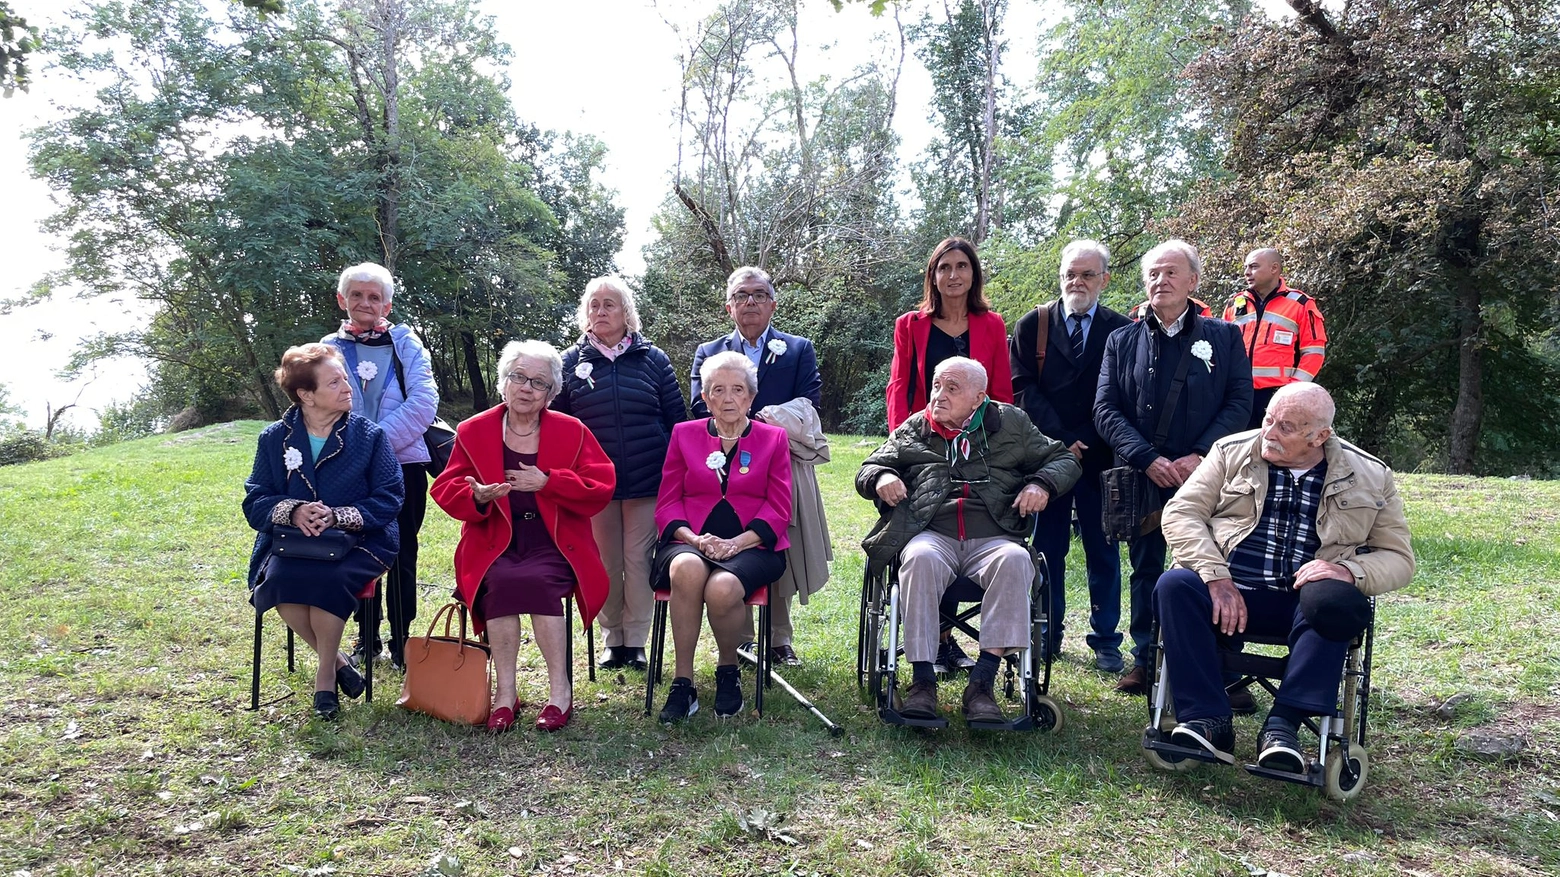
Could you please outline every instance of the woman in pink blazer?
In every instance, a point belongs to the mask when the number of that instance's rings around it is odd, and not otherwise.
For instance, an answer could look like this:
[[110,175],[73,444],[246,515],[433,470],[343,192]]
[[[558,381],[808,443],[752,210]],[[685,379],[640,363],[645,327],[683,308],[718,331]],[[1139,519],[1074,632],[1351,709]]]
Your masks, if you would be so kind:
[[905,313],[895,321],[894,350],[887,392],[888,428],[890,432],[927,405],[933,372],[939,363],[952,356],[964,356],[982,363],[988,374],[988,395],[997,401],[1013,403],[1012,382],[1005,321],[990,306],[983,294],[984,285],[980,263],[972,243],[957,237],[943,240],[932,252],[924,276],[923,299],[917,310]]
[[700,368],[701,396],[713,416],[677,424],[672,431],[654,517],[661,536],[653,566],[652,581],[658,589],[671,588],[670,615],[675,656],[675,677],[660,718],[663,723],[682,720],[699,710],[692,679],[695,651],[706,610],[718,647],[715,711],[718,717],[736,715],[744,705],[738,674],[736,650],[746,635],[746,598],[784,573],[792,494],[788,438],[783,429],[749,419],[748,410],[757,389],[757,368],[743,353],[727,351],[705,359]]

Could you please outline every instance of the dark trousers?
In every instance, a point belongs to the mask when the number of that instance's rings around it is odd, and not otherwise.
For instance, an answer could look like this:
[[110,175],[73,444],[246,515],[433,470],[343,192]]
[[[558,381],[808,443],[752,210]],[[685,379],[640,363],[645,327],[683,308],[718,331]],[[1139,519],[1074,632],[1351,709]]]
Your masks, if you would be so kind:
[[1071,541],[1071,517],[1073,508],[1077,509],[1080,538],[1084,549],[1090,604],[1088,646],[1094,650],[1119,648],[1123,636],[1118,630],[1121,613],[1121,568],[1118,544],[1105,538],[1101,516],[1101,495],[1098,473],[1087,471],[1071,491],[1051,500],[1038,519],[1037,547],[1046,557],[1051,596],[1047,644],[1054,653],[1060,650],[1064,632],[1066,568],[1065,562]]
[[[397,518],[399,530],[400,550],[396,560],[386,575],[383,588],[377,589],[373,598],[378,616],[389,620],[391,642],[396,655],[408,636],[410,624],[417,616],[417,583],[418,535],[425,516],[428,494],[427,464],[416,463],[402,465],[406,497]],[[364,608],[360,605],[356,619],[361,622]],[[365,645],[377,650],[378,642]]]
[[1133,643],[1132,651],[1135,666],[1146,666],[1145,652],[1152,635],[1152,596],[1156,583],[1165,569],[1166,544],[1161,531],[1157,527],[1150,533],[1141,535],[1129,543],[1129,558],[1131,569],[1129,588],[1129,630]]
[[[1178,721],[1230,715],[1220,656],[1221,636],[1212,624],[1212,600],[1207,586],[1194,571],[1173,568],[1158,579],[1153,595],[1165,649],[1165,663]],[[1325,639],[1312,628],[1299,609],[1298,592],[1293,590],[1241,589],[1248,615],[1247,636],[1286,637],[1290,650],[1288,664],[1275,702],[1311,715],[1332,714],[1336,708],[1339,685],[1349,643]]]
[[1255,429],[1261,427],[1265,416],[1266,410],[1273,396],[1277,392],[1277,387],[1254,389],[1253,404],[1248,429]]

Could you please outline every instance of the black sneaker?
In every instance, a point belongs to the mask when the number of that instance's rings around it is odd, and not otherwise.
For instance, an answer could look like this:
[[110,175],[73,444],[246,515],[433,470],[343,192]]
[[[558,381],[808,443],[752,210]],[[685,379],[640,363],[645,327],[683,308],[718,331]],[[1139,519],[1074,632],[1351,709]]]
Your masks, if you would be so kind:
[[376,659],[380,656],[383,646],[382,642],[376,640],[373,645],[372,652],[368,652],[362,639],[355,639],[350,656],[351,662],[356,666],[366,666],[365,662],[371,658]]
[[717,666],[715,675],[716,687],[715,713],[717,717],[724,718],[736,715],[742,711],[745,704],[740,681],[738,665],[729,665]]
[[1227,764],[1232,764],[1236,761],[1233,754],[1234,736],[1231,716],[1220,716],[1195,719],[1179,723],[1170,734],[1171,742],[1181,746],[1203,749]]
[[914,682],[909,688],[901,704],[899,712],[905,717],[923,719],[935,719],[939,718],[936,682]]
[[951,636],[947,639],[940,641],[938,653],[934,669],[937,673],[952,674],[962,671],[967,671],[976,665],[976,661],[968,656],[959,645],[955,637]]
[[1226,690],[1227,697],[1233,714],[1240,715],[1250,715],[1256,713],[1257,707],[1249,685],[1238,685]]
[[317,717],[326,721],[335,720],[339,715],[339,701],[335,691],[316,691],[314,695],[314,711]]
[[1282,719],[1269,717],[1258,737],[1258,765],[1267,769],[1292,773],[1304,773],[1306,761],[1299,745],[1296,727]]
[[699,708],[697,693],[690,679],[678,676],[672,683],[665,705],[659,714],[659,719],[662,723],[667,724],[683,720],[695,714]]
[[389,655],[391,664],[394,669],[403,673],[405,672],[405,638],[396,639],[394,637],[389,644]]

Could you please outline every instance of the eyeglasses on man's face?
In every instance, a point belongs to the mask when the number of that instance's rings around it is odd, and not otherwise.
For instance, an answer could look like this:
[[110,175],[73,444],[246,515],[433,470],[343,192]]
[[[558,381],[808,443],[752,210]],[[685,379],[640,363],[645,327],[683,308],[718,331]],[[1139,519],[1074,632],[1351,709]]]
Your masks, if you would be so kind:
[[730,295],[728,299],[728,304],[764,304],[773,300],[773,296],[766,291],[748,292],[739,291]]
[[1062,275],[1064,281],[1070,283],[1079,280],[1090,283],[1103,276],[1102,272],[1091,271],[1081,272],[1073,272],[1069,271]]
[[528,376],[520,372],[510,372],[505,377],[506,382],[519,385],[527,385],[532,389],[544,393],[551,391],[552,383],[543,379]]

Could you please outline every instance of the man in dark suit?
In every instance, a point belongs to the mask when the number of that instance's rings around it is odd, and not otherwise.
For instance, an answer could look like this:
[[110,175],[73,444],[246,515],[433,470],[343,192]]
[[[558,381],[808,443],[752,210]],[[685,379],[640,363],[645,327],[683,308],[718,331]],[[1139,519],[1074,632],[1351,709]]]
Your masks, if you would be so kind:
[[[1083,475],[1072,490],[1053,499],[1039,517],[1038,547],[1046,556],[1051,587],[1050,625],[1043,646],[1055,654],[1061,650],[1065,611],[1065,561],[1071,539],[1071,518],[1075,507],[1085,555],[1090,604],[1088,643],[1100,671],[1119,674],[1123,668],[1119,633],[1121,569],[1118,544],[1106,539],[1101,522],[1099,473],[1113,464],[1112,452],[1094,427],[1093,406],[1108,335],[1131,322],[1126,317],[1099,303],[1100,294],[1109,282],[1109,250],[1093,240],[1077,240],[1063,248],[1059,273],[1061,297],[1028,313],[1018,321],[1009,344],[1015,399],[1042,433],[1063,443],[1083,467]],[[1042,320],[1047,326],[1043,357],[1037,349]]]
[[[1143,472],[1158,489],[1162,501],[1170,500],[1218,439],[1245,428],[1252,404],[1251,365],[1234,325],[1200,315],[1187,305],[1200,280],[1201,266],[1196,249],[1182,240],[1169,240],[1151,249],[1141,261],[1149,308],[1143,319],[1109,337],[1098,383],[1094,411],[1096,429],[1122,461]],[[1134,668],[1117,682],[1117,691],[1129,694],[1145,694],[1147,675],[1144,652],[1151,632],[1151,593],[1165,566],[1166,544],[1157,524],[1131,541],[1130,630],[1134,643]]]
[[[814,347],[810,339],[777,331],[771,324],[778,298],[770,276],[760,268],[747,266],[737,268],[727,280],[725,308],[735,324],[735,332],[698,346],[692,364],[690,411],[695,419],[710,416],[701,394],[700,367],[706,358],[725,351],[741,352],[758,367],[758,389],[748,414],[762,421],[761,411],[768,406],[782,406],[805,399],[815,411],[821,401],[821,380]],[[770,588],[772,659],[778,664],[797,665],[801,662],[792,645],[793,633],[791,607],[798,585],[793,575],[787,575]],[[802,583],[804,596],[822,587],[822,580]],[[793,496],[793,507],[821,507],[821,501],[814,496],[811,503],[801,503]]]

